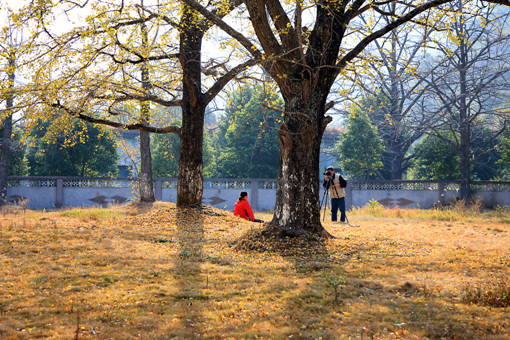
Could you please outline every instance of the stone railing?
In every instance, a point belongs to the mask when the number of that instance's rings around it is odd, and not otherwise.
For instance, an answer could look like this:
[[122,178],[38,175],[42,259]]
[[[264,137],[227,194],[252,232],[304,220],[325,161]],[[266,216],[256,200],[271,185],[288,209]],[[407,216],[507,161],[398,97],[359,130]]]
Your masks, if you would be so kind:
[[[8,197],[11,202],[27,201],[29,206],[34,209],[101,205],[105,206],[112,203],[121,203],[138,198],[138,180],[127,178],[87,178],[65,177],[8,177]],[[361,207],[374,200],[388,207],[398,206],[404,208],[429,208],[438,204],[445,205],[458,198],[460,183],[452,181],[361,181],[351,180],[346,189],[346,208]],[[240,191],[249,192],[250,202],[254,210],[270,210],[274,208],[276,193],[276,180],[266,179],[241,179],[205,178],[204,183],[203,203],[232,211]],[[487,206],[510,206],[510,182],[479,182],[472,183],[472,190]],[[157,200],[175,202],[177,195],[177,179],[173,178],[154,178],[155,196]],[[318,179],[318,185],[322,188],[322,182]],[[321,198],[325,197],[321,191]]]

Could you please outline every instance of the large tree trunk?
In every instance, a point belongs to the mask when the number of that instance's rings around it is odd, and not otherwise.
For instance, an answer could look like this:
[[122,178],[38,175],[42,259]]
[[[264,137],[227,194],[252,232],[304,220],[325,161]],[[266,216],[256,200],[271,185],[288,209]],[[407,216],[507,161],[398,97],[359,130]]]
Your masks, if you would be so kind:
[[[8,171],[10,162],[11,148],[12,122],[12,113],[8,112],[3,122],[1,127],[3,131],[1,147],[0,168],[0,206],[7,204],[7,185]],[[8,75],[8,85],[10,89],[14,89],[14,84],[15,76],[14,72],[15,62],[15,56],[13,52],[9,56],[9,69],[11,70]],[[6,101],[6,106],[7,110],[12,109],[14,102],[12,94],[9,94]]]
[[182,117],[181,140],[177,189],[177,206],[183,206],[196,205],[201,204],[203,191],[203,162],[202,155],[204,119],[206,106],[201,89],[201,49],[203,33],[194,21],[193,11],[183,13],[181,24],[182,30],[180,36],[180,62],[183,74],[183,80]]
[[319,171],[319,162],[320,146],[324,130],[329,120],[324,120],[325,97],[319,95],[311,98],[307,105],[299,94],[292,98],[286,98],[286,112],[297,114],[289,114],[279,132],[280,154],[280,162],[277,181],[278,185],[277,189],[275,210],[271,226],[276,228],[282,235],[291,236],[313,235],[320,236],[329,236],[321,224],[320,217],[320,191],[321,179]]
[[[179,166],[177,193],[177,206],[185,206],[201,204],[203,191],[203,162],[202,158],[203,140],[203,126],[205,109],[188,107],[182,109],[183,119],[181,131],[181,140]],[[184,119],[186,115],[189,119]],[[197,119],[190,119],[194,117]]]

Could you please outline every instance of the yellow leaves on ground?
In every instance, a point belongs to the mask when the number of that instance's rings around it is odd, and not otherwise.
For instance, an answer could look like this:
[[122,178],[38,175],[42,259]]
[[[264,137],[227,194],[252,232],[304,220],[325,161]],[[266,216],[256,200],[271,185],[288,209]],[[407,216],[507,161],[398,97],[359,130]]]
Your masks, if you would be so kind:
[[[465,288],[485,281],[491,277],[507,277],[510,263],[510,228],[507,224],[485,219],[457,222],[412,219],[410,212],[401,212],[401,218],[378,218],[358,212],[350,217],[362,226],[358,228],[324,222],[325,227],[336,239],[280,239],[261,236],[262,226],[233,217],[231,213],[208,207],[179,209],[172,204],[158,203],[153,206],[135,204],[107,209],[86,209],[58,212],[8,211],[0,215],[0,337],[21,339],[44,338],[53,339],[72,338],[145,339],[256,339],[342,339],[425,339],[429,338],[500,339],[510,332],[508,310],[463,302]],[[337,287],[338,303],[331,282],[344,282]],[[263,219],[270,220],[270,215],[260,214]]]

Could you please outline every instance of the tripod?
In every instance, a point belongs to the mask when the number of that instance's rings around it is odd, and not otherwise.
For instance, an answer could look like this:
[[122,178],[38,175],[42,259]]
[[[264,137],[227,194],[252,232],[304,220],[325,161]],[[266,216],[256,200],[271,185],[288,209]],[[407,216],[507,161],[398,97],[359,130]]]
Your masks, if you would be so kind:
[[325,189],[323,196],[323,198],[321,204],[321,210],[323,206],[324,208],[323,221],[325,221],[325,218],[327,207],[329,204],[329,187],[331,184],[331,178],[328,178],[328,180],[326,184]]

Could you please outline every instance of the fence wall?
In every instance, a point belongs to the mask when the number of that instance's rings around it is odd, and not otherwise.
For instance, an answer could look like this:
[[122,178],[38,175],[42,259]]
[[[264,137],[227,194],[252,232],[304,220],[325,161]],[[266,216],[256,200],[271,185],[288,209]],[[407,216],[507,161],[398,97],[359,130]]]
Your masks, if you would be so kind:
[[[32,177],[9,177],[7,194],[10,202],[17,202],[26,199],[31,209],[50,209],[62,207],[75,207],[106,206],[111,203],[121,203],[137,199],[137,181],[125,178],[110,179],[106,178]],[[346,192],[346,208],[361,207],[374,200],[388,207],[415,208],[427,209],[439,204],[445,205],[457,199],[459,195],[459,182],[429,181],[348,181]],[[250,202],[254,210],[270,210],[274,208],[276,193],[276,181],[265,179],[204,179],[203,203],[222,209],[232,210],[240,192],[248,191]],[[474,182],[471,190],[488,206],[510,206],[510,182]],[[154,180],[156,200],[176,202],[177,190],[176,178],[163,178]],[[317,185],[321,187],[320,197],[322,203],[325,198],[320,179]]]

